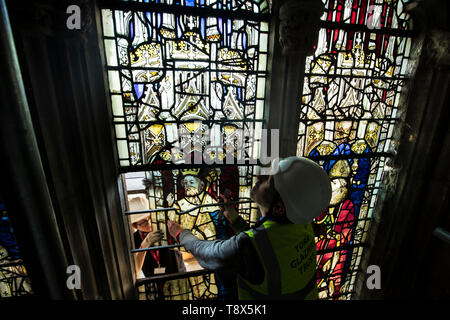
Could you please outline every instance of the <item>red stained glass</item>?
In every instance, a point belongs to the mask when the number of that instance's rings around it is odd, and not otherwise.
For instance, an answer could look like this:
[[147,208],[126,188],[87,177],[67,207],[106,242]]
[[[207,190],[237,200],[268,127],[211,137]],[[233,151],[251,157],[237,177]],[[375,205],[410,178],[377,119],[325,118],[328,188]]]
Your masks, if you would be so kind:
[[320,217],[316,218],[314,226],[316,238],[317,258],[317,282],[320,299],[350,299],[353,292],[361,258],[379,190],[382,186],[382,178],[394,127],[398,120],[397,115],[399,95],[407,77],[407,66],[411,44],[410,19],[404,8],[406,0],[389,1],[369,0],[330,0],[325,2],[325,13],[321,18],[327,22],[319,34],[319,40],[314,55],[307,57],[300,119],[297,154],[309,157],[322,165],[331,178],[333,193],[329,208]]

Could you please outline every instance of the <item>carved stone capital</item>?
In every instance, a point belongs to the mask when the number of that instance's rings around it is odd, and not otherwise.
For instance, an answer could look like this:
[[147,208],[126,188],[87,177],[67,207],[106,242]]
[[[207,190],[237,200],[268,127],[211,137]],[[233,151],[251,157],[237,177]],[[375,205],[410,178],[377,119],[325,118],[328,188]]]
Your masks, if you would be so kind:
[[283,54],[285,55],[296,54],[311,54],[315,51],[313,48],[318,38],[318,34],[320,27],[320,18],[324,11],[324,7],[322,1],[314,0],[288,0],[281,5],[279,12],[280,23],[279,34],[279,39]]

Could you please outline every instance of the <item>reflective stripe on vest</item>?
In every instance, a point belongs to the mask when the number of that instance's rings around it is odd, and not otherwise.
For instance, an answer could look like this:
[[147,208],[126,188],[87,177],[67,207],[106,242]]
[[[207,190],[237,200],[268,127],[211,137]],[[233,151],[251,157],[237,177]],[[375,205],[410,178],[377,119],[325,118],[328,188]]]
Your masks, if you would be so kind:
[[[282,273],[280,264],[268,234],[268,229],[281,225],[273,221],[267,221],[253,232],[246,232],[252,239],[255,246],[264,266],[265,272],[265,278],[263,284],[259,285],[252,285],[239,276],[238,278],[239,298],[245,298],[262,300],[265,299],[294,299],[301,300],[308,297],[314,299],[318,297],[312,293],[316,291],[315,266],[315,245],[306,248],[308,255],[304,256],[309,258],[309,270],[314,269],[308,274],[302,274],[296,279],[289,279],[290,283],[306,283],[303,287],[293,292],[283,294],[282,285]],[[293,236],[297,236],[301,227],[294,225],[284,225],[284,227],[275,231],[274,235],[277,237],[277,232],[291,232]],[[309,245],[314,238],[312,230],[304,227],[307,231],[306,239],[309,239]],[[280,257],[282,259],[292,259],[292,256]],[[283,263],[288,263],[291,267],[291,261],[283,261]],[[304,277],[308,277],[307,282],[305,281]],[[292,243],[293,248],[296,243]],[[273,229],[269,231],[273,233]],[[258,290],[253,289],[258,288]]]

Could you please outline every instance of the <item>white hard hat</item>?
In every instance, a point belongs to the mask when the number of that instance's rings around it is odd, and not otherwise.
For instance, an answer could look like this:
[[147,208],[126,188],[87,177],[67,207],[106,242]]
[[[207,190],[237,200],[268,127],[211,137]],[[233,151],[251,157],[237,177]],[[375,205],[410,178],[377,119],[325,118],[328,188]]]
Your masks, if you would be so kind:
[[274,176],[274,185],[281,197],[285,205],[287,218],[293,223],[300,224],[310,222],[316,217],[320,215],[329,205],[332,191],[329,177],[323,168],[310,159],[292,156],[279,161],[279,166],[278,171]]
[[[143,196],[139,196],[137,197],[131,198],[129,201],[129,211],[138,211],[149,210],[149,204],[147,199]],[[133,214],[129,215],[130,221],[131,224],[135,223],[139,221],[148,217],[150,213],[139,213],[137,214]]]

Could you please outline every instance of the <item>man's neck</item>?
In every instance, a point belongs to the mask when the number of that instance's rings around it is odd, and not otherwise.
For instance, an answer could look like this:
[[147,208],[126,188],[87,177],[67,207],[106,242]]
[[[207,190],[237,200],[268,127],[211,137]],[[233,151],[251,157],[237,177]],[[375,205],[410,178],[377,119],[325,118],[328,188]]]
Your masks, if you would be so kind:
[[267,214],[269,210],[269,208],[267,208],[261,205],[258,205],[259,207],[260,212],[262,217],[265,217]]

